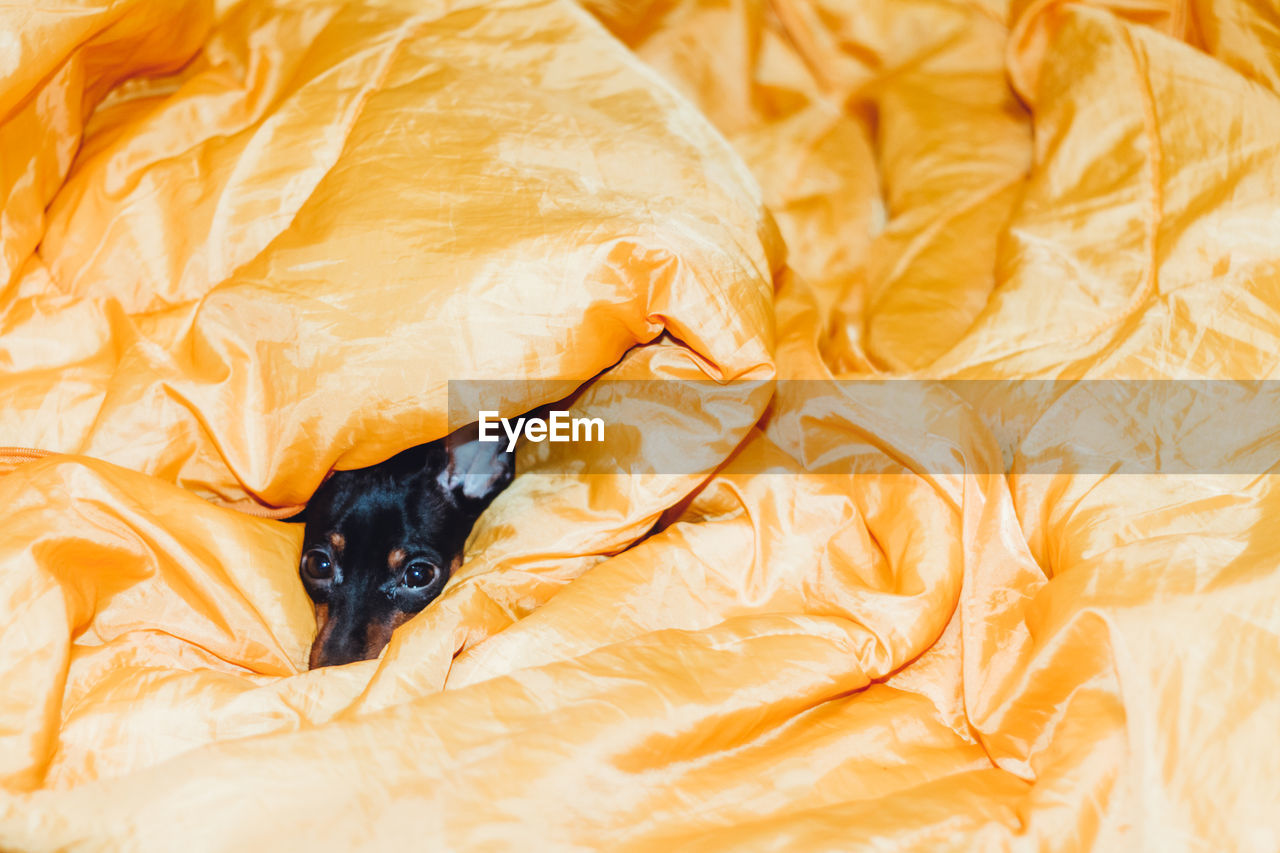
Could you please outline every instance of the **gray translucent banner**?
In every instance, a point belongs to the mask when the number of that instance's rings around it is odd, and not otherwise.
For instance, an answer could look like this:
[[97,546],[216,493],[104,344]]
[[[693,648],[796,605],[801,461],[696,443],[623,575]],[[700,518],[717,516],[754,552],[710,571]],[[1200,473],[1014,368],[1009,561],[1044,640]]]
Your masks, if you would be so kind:
[[577,382],[471,381],[450,382],[450,425],[455,428],[484,419],[487,433],[506,448],[517,433],[522,470],[608,474],[699,474],[725,465],[736,473],[896,473],[1262,474],[1275,470],[1280,459],[1280,380],[804,380],[717,383],[709,380],[597,380],[578,387]]

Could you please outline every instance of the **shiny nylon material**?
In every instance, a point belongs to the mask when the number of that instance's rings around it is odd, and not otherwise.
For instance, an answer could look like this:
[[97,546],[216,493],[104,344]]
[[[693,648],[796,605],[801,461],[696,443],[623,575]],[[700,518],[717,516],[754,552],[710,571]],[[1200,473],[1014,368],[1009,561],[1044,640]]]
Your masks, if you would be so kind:
[[[1280,22],[1262,0],[1088,2],[733,0],[184,3],[71,0],[0,8],[0,848],[25,851],[552,849],[1277,850],[1276,752],[1280,745],[1280,499],[1271,476],[993,475],[1000,451],[988,430],[941,392],[921,396],[921,427],[944,422],[968,474],[937,474],[912,458],[899,424],[859,398],[804,399],[767,379],[1271,378],[1280,336]],[[447,431],[449,379],[509,380],[504,415],[553,401],[599,374],[615,379],[755,379],[693,410],[657,393],[642,402],[671,451],[716,460],[697,475],[573,475],[564,458],[590,445],[523,448],[519,476],[476,526],[462,567],[438,602],[400,628],[380,660],[304,672],[315,620],[295,571],[302,530],[285,522],[332,469],[366,466]],[[807,473],[869,453],[888,460],[875,476]],[[627,405],[585,389],[587,406]]]

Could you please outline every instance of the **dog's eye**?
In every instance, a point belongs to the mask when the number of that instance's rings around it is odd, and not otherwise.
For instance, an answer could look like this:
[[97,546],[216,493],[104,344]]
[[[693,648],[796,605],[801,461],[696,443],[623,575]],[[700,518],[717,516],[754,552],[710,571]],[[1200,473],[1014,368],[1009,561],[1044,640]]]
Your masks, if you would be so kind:
[[434,579],[438,570],[434,565],[424,561],[417,560],[409,564],[405,572],[404,581],[405,586],[412,589],[424,587],[431,583]]
[[334,571],[332,563],[327,554],[320,550],[311,550],[303,557],[302,568],[304,573],[312,579],[322,581],[332,578]]

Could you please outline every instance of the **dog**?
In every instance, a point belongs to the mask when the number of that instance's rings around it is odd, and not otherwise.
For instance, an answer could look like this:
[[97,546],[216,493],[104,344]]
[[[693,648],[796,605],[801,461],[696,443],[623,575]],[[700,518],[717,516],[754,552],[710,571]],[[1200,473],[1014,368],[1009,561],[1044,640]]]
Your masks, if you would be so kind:
[[474,425],[444,439],[412,447],[379,464],[363,469],[336,472],[319,487],[299,518],[305,525],[299,572],[317,615],[317,635],[310,650],[309,667],[314,668],[376,658],[398,627],[440,595],[449,577],[461,563],[465,542],[477,518],[514,477],[513,455],[499,442],[480,442]]

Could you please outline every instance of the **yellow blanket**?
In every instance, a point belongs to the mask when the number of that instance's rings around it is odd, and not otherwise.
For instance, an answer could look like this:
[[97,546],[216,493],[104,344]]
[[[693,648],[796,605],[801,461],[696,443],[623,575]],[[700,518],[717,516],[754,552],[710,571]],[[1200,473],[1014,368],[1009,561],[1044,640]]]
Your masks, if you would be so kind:
[[[956,471],[913,463],[908,435],[862,398],[832,401],[771,379],[1214,379],[1271,377],[1280,346],[1280,18],[1265,0],[859,0],[438,0],[245,0],[238,2],[39,0],[0,7],[0,470],[0,849],[19,851],[552,849],[1277,850],[1280,728],[1280,497],[1269,474],[999,473],[1001,448],[977,419],[957,433],[953,400],[922,387],[922,429],[950,423]],[[575,474],[566,458],[600,449],[521,450],[520,475],[480,522],[446,594],[400,629],[380,660],[305,672],[314,619],[296,572],[301,529],[285,522],[333,468],[363,467],[448,431],[448,380],[507,380],[503,414],[519,414],[599,375],[622,379],[754,380],[699,410],[667,398],[662,438],[677,457],[714,460],[691,473]]]

